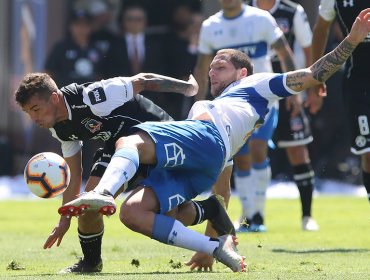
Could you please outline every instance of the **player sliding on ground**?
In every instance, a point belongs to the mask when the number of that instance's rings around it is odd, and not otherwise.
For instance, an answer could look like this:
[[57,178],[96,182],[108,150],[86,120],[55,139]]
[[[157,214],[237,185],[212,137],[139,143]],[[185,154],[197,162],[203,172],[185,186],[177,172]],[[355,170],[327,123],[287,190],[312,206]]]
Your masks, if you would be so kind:
[[[262,123],[271,103],[281,98],[287,97],[324,82],[335,73],[370,32],[370,8],[361,12],[353,25],[350,33],[335,49],[308,68],[281,74],[259,74],[251,75],[241,80],[240,84],[233,86],[214,100],[196,102],[192,108],[188,120],[168,123],[149,122],[135,126],[130,136],[121,138],[117,141],[115,153],[105,173],[95,190],[84,194],[60,208],[59,212],[63,215],[68,215],[84,208],[101,212],[107,215],[114,213],[116,205],[113,197],[125,183],[136,173],[139,163],[149,164],[153,166],[147,178],[132,192],[121,206],[120,219],[129,228],[164,243],[196,251],[208,253],[235,271],[244,270],[244,259],[236,253],[233,236],[227,235],[214,239],[189,230],[178,221],[163,214],[180,204],[211,188],[227,161],[232,158],[256,127]],[[244,54],[234,50],[220,50],[211,64],[211,71],[216,62],[228,61],[228,59],[248,59]],[[154,82],[158,88],[176,87],[176,81],[163,77]],[[143,81],[131,81],[130,87],[135,92],[140,89]]]

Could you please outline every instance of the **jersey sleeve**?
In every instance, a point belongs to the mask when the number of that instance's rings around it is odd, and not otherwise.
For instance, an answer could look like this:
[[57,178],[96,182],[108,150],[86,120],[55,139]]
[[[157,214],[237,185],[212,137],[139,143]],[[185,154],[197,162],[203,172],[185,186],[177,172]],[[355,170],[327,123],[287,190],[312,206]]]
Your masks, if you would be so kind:
[[291,89],[286,85],[287,73],[282,74],[270,73],[257,73],[243,79],[240,86],[247,87],[253,87],[256,92],[261,96],[266,99],[270,102],[274,102],[279,99],[288,97],[295,94],[300,93]]
[[210,26],[208,22],[206,21],[204,21],[201,27],[199,38],[198,48],[198,52],[201,54],[206,54],[208,55],[213,54],[213,50],[212,46],[210,42]]
[[131,82],[128,78],[120,77],[116,77],[110,79],[98,81],[88,85],[83,90],[83,102],[88,105],[93,113],[98,116],[105,116],[109,115],[112,111],[125,103],[133,98],[133,87]]
[[299,44],[302,48],[306,48],[311,46],[312,40],[312,32],[308,21],[307,16],[302,6],[298,4],[296,12],[293,19],[294,33],[297,40]]
[[77,140],[71,141],[64,141],[59,138],[56,133],[55,129],[51,128],[50,131],[53,137],[57,139],[61,144],[61,148],[63,156],[64,157],[70,157],[74,156],[77,152],[81,150],[82,146],[82,141]]
[[334,8],[335,2],[335,0],[321,0],[321,2],[319,8],[319,14],[323,19],[327,21],[331,21],[335,19],[336,13]]

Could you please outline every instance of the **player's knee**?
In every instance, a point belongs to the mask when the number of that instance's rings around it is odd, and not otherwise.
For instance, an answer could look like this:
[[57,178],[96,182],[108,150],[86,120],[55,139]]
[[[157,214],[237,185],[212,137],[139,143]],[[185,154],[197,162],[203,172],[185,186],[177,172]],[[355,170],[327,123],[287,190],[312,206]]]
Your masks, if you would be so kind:
[[136,230],[136,229],[138,226],[138,208],[133,205],[131,205],[123,204],[121,208],[119,218],[120,216],[120,221],[127,227],[132,230]]

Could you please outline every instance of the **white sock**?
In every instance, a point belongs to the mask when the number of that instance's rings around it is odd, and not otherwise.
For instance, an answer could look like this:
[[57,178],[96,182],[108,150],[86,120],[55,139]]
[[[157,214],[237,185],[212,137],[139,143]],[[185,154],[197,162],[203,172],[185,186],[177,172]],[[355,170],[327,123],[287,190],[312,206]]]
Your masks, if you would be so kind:
[[235,172],[234,177],[234,181],[236,190],[237,190],[242,207],[243,218],[251,219],[255,211],[254,210],[254,193],[255,195],[254,186],[254,178],[250,175],[252,174],[240,176],[237,172]]
[[187,228],[180,222],[176,220],[170,233],[168,237],[168,244],[198,252],[202,252],[212,256],[214,251],[219,245],[219,241],[213,240],[209,237]]
[[128,148],[123,148],[116,151],[106,169],[98,185],[96,186],[95,191],[99,192],[103,192],[105,190],[109,191],[114,197],[121,187],[133,177],[136,172],[138,168],[139,162],[138,152],[136,149]]
[[271,180],[271,169],[269,165],[262,169],[252,169],[251,175],[254,179],[255,188],[254,205],[254,213],[260,213],[263,218],[264,216],[265,207],[266,201],[266,192],[267,188],[270,184]]

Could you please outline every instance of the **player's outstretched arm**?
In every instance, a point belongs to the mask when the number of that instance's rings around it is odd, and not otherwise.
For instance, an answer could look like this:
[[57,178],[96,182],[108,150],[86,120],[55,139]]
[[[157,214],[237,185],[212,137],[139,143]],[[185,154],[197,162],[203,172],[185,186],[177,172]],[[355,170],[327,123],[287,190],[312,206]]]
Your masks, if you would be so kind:
[[134,90],[134,94],[140,93],[142,91],[146,90],[160,92],[173,92],[180,93],[186,96],[193,96],[197,94],[199,88],[198,84],[193,76],[191,74],[188,81],[184,81],[166,76],[152,73],[140,73],[140,74],[133,76],[131,80]]
[[[65,158],[71,170],[71,180],[66,191],[63,194],[63,205],[68,202],[76,198],[80,191],[81,182],[82,178],[82,171],[81,162],[82,160],[80,151],[73,156],[68,158]],[[46,249],[50,249],[56,242],[56,246],[60,245],[65,234],[69,230],[71,219],[65,216],[61,216],[59,222],[52,231],[45,242],[43,248]]]
[[287,86],[293,90],[298,92],[326,81],[328,79],[336,72],[352,53],[359,43],[360,44],[370,31],[370,7],[361,12],[356,19],[348,36],[332,51],[314,63],[311,67],[287,73]]

